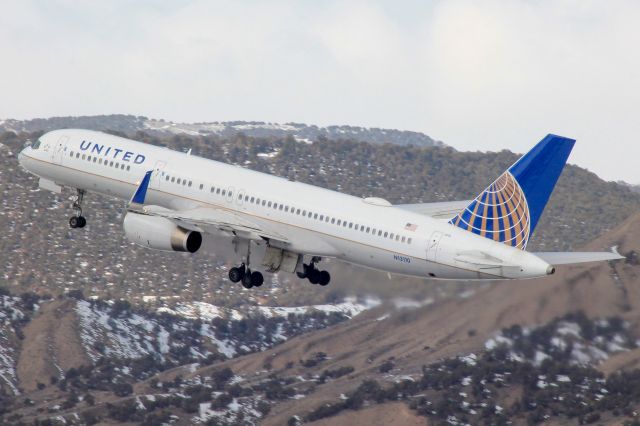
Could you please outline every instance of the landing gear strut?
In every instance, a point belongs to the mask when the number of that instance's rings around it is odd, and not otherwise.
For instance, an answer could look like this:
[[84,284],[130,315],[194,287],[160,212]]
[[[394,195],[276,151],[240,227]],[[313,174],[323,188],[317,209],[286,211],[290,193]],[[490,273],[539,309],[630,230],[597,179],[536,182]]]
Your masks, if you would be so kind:
[[309,264],[303,264],[303,272],[297,272],[297,276],[302,279],[308,279],[310,283],[314,285],[318,284],[322,286],[328,285],[331,279],[329,272],[325,271],[326,270],[321,271],[316,268],[316,264],[321,260],[319,257],[313,257]]
[[77,195],[75,198],[72,206],[76,213],[69,219],[69,226],[74,229],[77,228],[83,228],[86,224],[86,218],[82,214],[82,207],[81,207],[85,191],[80,189],[77,190]]
[[260,287],[264,282],[264,276],[258,271],[253,271],[253,273],[249,267],[250,257],[250,242],[247,243],[246,266],[244,262],[239,267],[234,267],[229,270],[229,279],[234,283],[241,282],[244,288]]

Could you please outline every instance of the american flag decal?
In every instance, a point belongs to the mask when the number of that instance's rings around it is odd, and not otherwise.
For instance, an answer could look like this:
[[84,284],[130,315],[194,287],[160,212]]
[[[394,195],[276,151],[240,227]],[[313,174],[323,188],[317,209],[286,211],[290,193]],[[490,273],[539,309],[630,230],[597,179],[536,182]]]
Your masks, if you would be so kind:
[[410,223],[407,223],[404,228],[405,230],[415,232],[417,229],[418,225]]

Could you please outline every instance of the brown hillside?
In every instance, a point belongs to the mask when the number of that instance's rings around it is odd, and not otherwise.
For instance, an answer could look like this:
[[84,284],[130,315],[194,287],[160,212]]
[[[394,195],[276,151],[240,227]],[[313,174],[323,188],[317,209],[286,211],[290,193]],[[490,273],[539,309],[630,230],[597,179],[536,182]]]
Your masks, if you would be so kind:
[[69,299],[43,304],[41,309],[23,330],[25,335],[17,365],[17,373],[20,385],[23,390],[31,391],[36,389],[38,383],[49,384],[51,377],[61,378],[61,371],[66,371],[73,367],[77,367],[90,363],[82,347],[77,328],[77,317],[73,308],[75,302]]
[[[311,372],[299,364],[299,360],[309,358],[316,352],[326,352],[331,359],[315,369],[318,374],[324,369],[347,365],[355,366],[355,373],[319,387],[312,398],[285,401],[273,410],[265,424],[283,424],[293,415],[304,413],[353,389],[367,376],[377,374],[380,363],[391,356],[396,358],[395,374],[418,374],[422,365],[445,357],[477,351],[494,332],[513,324],[531,325],[542,324],[567,313],[581,310],[591,317],[623,315],[637,331],[640,324],[640,291],[638,287],[639,263],[633,253],[640,253],[640,214],[633,216],[607,235],[590,244],[586,250],[606,250],[617,244],[621,253],[628,256],[628,260],[612,263],[601,263],[560,268],[556,275],[543,279],[517,282],[503,281],[488,285],[468,284],[469,288],[477,290],[474,296],[412,310],[396,310],[389,306],[382,306],[347,323],[296,338],[268,351],[240,358],[229,363],[234,370],[244,373],[260,371],[269,363],[274,370],[283,370],[288,363],[295,365],[287,371],[287,375],[303,374]],[[622,354],[619,363],[613,357],[608,364],[622,367],[637,364],[640,352]],[[392,313],[388,318],[380,319],[387,313]]]
[[377,426],[395,425],[410,426],[425,426],[429,425],[428,420],[424,417],[416,415],[413,411],[408,408],[406,404],[399,402],[376,405],[357,411],[345,411],[336,416],[327,419],[323,419],[309,424],[315,426],[354,426],[358,425]]

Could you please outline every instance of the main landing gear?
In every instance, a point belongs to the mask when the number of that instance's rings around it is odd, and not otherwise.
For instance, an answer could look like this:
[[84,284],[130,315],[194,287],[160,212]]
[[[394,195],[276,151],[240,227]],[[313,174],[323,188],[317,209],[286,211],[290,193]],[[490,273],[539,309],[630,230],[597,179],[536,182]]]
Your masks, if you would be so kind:
[[78,188],[77,195],[73,203],[73,209],[75,210],[75,214],[69,219],[69,226],[74,229],[77,228],[81,228],[85,227],[86,223],[86,218],[82,214],[82,208],[81,206],[83,199],[85,191]]
[[249,289],[253,287],[260,287],[264,282],[263,274],[258,271],[251,271],[244,263],[239,266],[231,268],[229,271],[229,280],[235,283],[242,282],[243,287]]
[[331,279],[329,272],[325,271],[326,270],[321,271],[316,268],[316,263],[320,262],[320,258],[314,256],[309,264],[303,264],[303,272],[297,272],[297,276],[302,279],[308,279],[310,283],[314,285],[318,284],[322,286],[328,285]]
[[[251,242],[246,240],[241,243],[246,244],[246,266],[244,262],[239,267],[234,267],[229,270],[229,279],[234,283],[241,282],[244,288],[249,289],[253,287],[260,287],[264,282],[263,274],[257,271],[253,271],[249,268],[251,247]],[[240,240],[236,240],[236,248],[240,245]],[[244,248],[244,245],[240,246]]]

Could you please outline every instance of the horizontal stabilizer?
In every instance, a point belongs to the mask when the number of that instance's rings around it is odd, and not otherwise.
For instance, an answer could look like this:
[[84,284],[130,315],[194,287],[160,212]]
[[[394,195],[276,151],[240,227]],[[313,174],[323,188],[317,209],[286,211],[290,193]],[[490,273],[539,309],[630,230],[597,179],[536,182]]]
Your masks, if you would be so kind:
[[555,266],[559,265],[576,264],[592,262],[620,260],[626,258],[615,252],[542,252],[533,254],[550,264]]
[[452,201],[414,204],[403,204],[395,205],[393,206],[401,209],[425,215],[437,219],[449,219],[460,211],[468,206],[473,200],[467,200],[463,201]]

